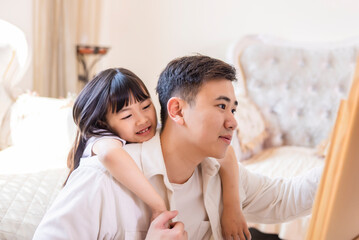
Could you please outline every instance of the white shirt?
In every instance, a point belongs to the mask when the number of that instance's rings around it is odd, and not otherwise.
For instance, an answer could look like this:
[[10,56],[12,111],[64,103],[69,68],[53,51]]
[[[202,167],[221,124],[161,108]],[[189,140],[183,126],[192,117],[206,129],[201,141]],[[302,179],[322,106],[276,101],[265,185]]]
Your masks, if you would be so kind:
[[[86,159],[82,159],[79,166],[71,175],[66,185],[45,215],[35,233],[34,239],[144,239],[150,224],[151,210],[137,197],[114,179],[95,156]],[[252,222],[271,223],[286,221],[310,213],[322,170],[317,168],[301,178],[285,179],[272,179],[249,172],[243,166],[239,164],[239,191],[244,213],[247,220]],[[166,200],[171,210],[175,203],[172,188],[167,176],[161,148],[160,140],[158,134],[150,140],[142,144],[129,144],[125,147],[144,174],[160,195]],[[219,165],[217,161],[209,158],[204,160],[200,165],[202,172],[204,206],[206,210],[214,239],[222,239],[220,221],[222,209],[221,183],[219,175]],[[198,210],[189,205],[188,209],[196,214]]]
[[[185,229],[188,234],[188,239],[200,239],[204,240],[209,239],[210,235],[210,224],[208,218],[207,213],[205,209],[203,198],[202,187],[203,187],[201,169],[197,167],[194,172],[190,178],[183,184],[177,184],[171,183],[173,188],[174,192],[173,196],[175,200],[176,209],[179,212],[176,221],[186,222]],[[197,209],[194,214],[193,209]],[[190,208],[187,206],[191,206]]]

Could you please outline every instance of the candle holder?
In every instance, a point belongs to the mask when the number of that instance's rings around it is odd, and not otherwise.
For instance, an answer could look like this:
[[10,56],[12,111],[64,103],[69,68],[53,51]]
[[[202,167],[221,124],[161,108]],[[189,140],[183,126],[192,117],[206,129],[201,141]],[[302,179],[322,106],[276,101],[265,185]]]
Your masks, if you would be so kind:
[[77,57],[78,61],[82,67],[82,72],[81,74],[79,70],[78,79],[78,80],[86,84],[89,80],[89,75],[91,71],[95,65],[103,56],[107,54],[109,47],[96,46],[82,45],[77,45],[76,48]]

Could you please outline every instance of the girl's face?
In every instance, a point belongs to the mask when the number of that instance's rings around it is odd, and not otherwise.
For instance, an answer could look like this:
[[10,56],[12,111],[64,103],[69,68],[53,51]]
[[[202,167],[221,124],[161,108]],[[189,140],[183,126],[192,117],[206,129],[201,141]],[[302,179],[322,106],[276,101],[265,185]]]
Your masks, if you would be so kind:
[[127,106],[122,108],[118,113],[112,113],[110,108],[107,112],[106,117],[107,122],[113,131],[121,138],[128,142],[137,143],[141,143],[150,139],[154,136],[156,132],[157,122],[157,118],[155,109],[153,104],[150,98],[149,98],[141,102],[135,102]]

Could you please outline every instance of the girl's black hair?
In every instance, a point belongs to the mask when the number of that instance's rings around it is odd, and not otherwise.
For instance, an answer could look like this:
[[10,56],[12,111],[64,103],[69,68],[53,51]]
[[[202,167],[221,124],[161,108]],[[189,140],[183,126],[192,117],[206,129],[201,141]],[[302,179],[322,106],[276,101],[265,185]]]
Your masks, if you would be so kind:
[[98,73],[90,82],[88,82],[80,93],[75,102],[73,108],[73,119],[78,128],[74,144],[68,155],[67,164],[70,169],[69,174],[64,184],[65,185],[71,173],[79,166],[80,160],[86,145],[87,140],[93,136],[99,136],[115,134],[108,125],[106,119],[107,111],[111,110],[113,114],[119,112],[122,108],[132,104],[132,101],[139,102],[150,98],[150,95],[145,85],[138,76],[126,69],[122,68],[111,68]]

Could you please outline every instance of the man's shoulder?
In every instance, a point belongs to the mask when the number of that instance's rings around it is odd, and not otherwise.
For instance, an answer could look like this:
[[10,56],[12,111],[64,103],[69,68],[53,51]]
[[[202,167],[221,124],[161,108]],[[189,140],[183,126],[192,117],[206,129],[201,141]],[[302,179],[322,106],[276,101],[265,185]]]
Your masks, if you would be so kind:
[[93,157],[83,158],[82,157],[79,167],[74,170],[71,174],[69,180],[72,178],[77,178],[82,181],[87,181],[88,179],[92,179],[96,178],[97,180],[100,179],[106,178],[107,174],[108,176],[108,172],[107,170],[101,162],[99,161],[97,156],[91,156]]
[[123,147],[126,151],[130,152],[134,152],[139,151],[142,149],[142,145],[144,144],[140,143],[129,143],[131,144],[127,144]]
[[147,141],[142,143],[135,143],[127,144],[124,146],[124,150],[126,150],[135,161],[138,164],[140,164],[141,160],[144,156],[142,155],[146,155],[146,157],[153,158],[157,158],[159,157],[157,156],[162,154],[160,140],[159,134],[157,133],[154,137]]
[[136,163],[140,163],[139,162],[141,158],[142,149],[143,145],[142,143],[134,143],[132,144],[127,144],[123,147],[126,152],[128,152],[133,159]]

